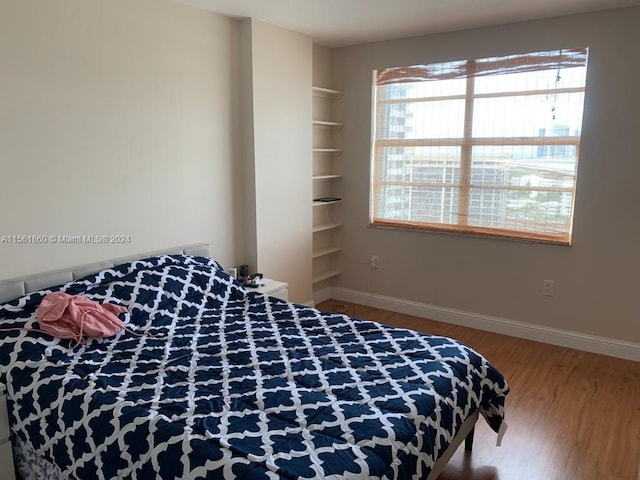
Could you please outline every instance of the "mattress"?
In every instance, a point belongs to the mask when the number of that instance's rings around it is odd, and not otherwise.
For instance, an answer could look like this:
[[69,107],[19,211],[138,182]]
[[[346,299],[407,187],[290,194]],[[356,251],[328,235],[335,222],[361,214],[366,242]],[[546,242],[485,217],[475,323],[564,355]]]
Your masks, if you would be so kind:
[[[119,265],[56,288],[37,291],[0,306],[0,328],[20,328],[16,331],[0,332],[0,381],[6,384],[10,418],[20,473],[27,480],[46,470],[61,478],[102,479],[210,478],[231,479],[343,478],[380,479],[426,478],[467,417],[478,411],[497,433],[504,421],[504,401],[509,389],[504,378],[483,356],[461,342],[306,307],[249,291],[227,275],[216,261],[203,257],[165,255]],[[121,318],[129,328],[111,338],[91,339],[80,345],[26,329],[38,327],[35,311],[45,294],[57,290],[127,307]]]

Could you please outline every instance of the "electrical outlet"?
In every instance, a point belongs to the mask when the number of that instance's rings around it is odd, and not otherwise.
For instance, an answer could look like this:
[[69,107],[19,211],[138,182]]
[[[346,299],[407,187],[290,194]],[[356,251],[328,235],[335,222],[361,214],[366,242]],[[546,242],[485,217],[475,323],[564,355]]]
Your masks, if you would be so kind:
[[379,267],[379,257],[376,255],[372,255],[370,261],[370,267],[373,269],[378,269]]
[[554,296],[554,292],[555,282],[552,280],[544,280],[543,285],[543,290],[542,292],[544,296],[549,296],[553,297]]

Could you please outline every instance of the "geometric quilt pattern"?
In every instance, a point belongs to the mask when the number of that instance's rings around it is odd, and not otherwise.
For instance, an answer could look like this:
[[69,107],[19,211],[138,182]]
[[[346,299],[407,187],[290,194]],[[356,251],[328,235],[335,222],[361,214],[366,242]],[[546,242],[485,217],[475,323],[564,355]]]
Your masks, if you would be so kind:
[[127,307],[121,317],[128,329],[111,338],[91,339],[81,345],[24,330],[0,334],[0,380],[7,384],[11,426],[17,439],[59,470],[65,478],[98,479],[210,479],[258,479],[329,478],[394,479],[425,478],[464,420],[477,409],[497,432],[504,418],[504,399],[509,389],[502,375],[473,349],[452,339],[424,334],[289,303],[249,291],[230,278],[213,259],[177,255],[153,257],[107,269],[61,287],[35,292],[0,306],[0,328],[38,327],[35,310],[46,293],[57,290]]

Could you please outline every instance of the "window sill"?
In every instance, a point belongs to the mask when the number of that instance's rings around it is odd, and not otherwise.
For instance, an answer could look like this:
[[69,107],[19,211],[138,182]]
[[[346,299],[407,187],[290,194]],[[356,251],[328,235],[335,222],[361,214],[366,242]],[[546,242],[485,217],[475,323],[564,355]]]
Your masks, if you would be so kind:
[[419,224],[406,224],[390,222],[382,222],[378,221],[369,223],[369,228],[377,228],[397,230],[404,230],[418,232],[456,235],[468,237],[490,238],[502,240],[507,240],[530,243],[538,243],[565,246],[571,246],[571,239],[568,240],[558,235],[530,234],[503,230],[472,227],[446,226],[431,224],[417,225]]

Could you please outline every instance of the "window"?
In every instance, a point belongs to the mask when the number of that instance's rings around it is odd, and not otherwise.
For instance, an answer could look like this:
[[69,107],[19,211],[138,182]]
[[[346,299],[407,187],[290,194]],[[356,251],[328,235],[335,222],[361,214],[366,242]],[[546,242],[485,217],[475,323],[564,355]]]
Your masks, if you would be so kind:
[[584,48],[383,69],[374,71],[374,111],[371,192],[371,225],[434,230],[526,239],[570,245],[584,98],[588,49]]

